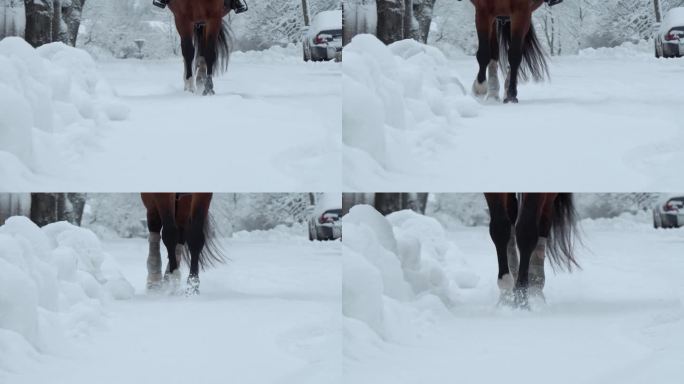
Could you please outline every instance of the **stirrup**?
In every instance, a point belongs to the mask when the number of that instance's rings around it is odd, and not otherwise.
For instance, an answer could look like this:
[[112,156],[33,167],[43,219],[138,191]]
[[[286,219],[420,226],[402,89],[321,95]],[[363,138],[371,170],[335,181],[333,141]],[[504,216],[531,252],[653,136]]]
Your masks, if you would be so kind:
[[546,0],[548,3],[549,7],[562,3],[563,0]]
[[153,5],[158,7],[162,9],[166,8],[168,1],[169,0],[153,0]]
[[231,0],[231,7],[237,15],[238,14],[248,11],[248,6],[246,2],[246,0]]

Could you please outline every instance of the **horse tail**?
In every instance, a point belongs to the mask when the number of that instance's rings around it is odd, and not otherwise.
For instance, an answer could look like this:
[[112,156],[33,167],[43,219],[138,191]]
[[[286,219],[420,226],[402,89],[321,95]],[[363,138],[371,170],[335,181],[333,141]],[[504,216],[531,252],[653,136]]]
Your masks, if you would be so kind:
[[[218,73],[223,73],[227,71],[231,52],[234,40],[232,31],[229,24],[226,20],[222,20],[215,47],[216,51],[216,62],[214,68]],[[203,39],[206,39],[206,25],[203,23],[198,23],[195,28],[193,39],[194,45],[197,49],[195,50],[196,54],[195,60],[205,56],[205,44],[201,43]]]
[[[224,264],[228,259],[225,255],[223,249],[217,240],[215,228],[215,221],[211,213],[209,211],[205,218],[202,229],[204,236],[205,242],[199,257],[199,265],[201,270],[205,270],[216,266],[219,264]],[[186,265],[190,266],[191,256],[187,246],[185,246],[182,253],[183,259]]]
[[[546,55],[538,39],[532,22],[530,28],[523,41],[522,58],[522,62],[519,71],[519,75],[522,80],[527,80],[531,76],[534,81],[541,81],[550,78],[546,59]],[[497,21],[497,30],[500,44],[502,68],[508,68],[508,53],[511,42],[511,23],[509,18],[507,21]]]
[[577,216],[573,201],[573,197],[571,193],[559,193],[554,200],[551,228],[548,241],[549,260],[554,268],[557,266],[565,270],[572,271],[573,266],[580,267],[574,256],[574,248],[575,244],[579,239],[577,231]]

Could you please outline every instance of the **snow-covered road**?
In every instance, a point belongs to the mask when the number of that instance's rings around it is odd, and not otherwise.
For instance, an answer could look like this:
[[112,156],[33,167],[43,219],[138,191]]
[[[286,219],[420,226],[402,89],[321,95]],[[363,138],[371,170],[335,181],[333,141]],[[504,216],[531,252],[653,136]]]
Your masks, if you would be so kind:
[[131,300],[114,302],[106,308],[109,315],[105,325],[86,338],[75,341],[73,347],[63,356],[42,355],[31,371],[18,374],[0,374],[2,384],[37,383],[227,383],[336,383],[340,381],[341,336],[340,331],[340,242],[309,242],[303,233],[301,238],[270,240],[252,236],[224,241],[223,246],[230,260],[227,265],[202,273],[201,295],[193,298],[146,295],[144,290],[147,241],[140,239],[103,242],[103,248],[117,260],[125,277],[136,287],[136,294]]
[[138,190],[306,191],[315,190],[339,190],[341,166],[340,137],[341,117],[340,65],[336,63],[303,63],[300,57],[271,51],[260,53],[234,53],[227,73],[215,78],[216,96],[205,97],[189,94],[183,91],[181,58],[159,61],[118,60],[97,62],[99,73],[104,76],[131,111],[128,119],[110,123],[88,142],[63,151],[63,159],[52,159],[51,173],[33,178],[27,190],[129,191],[133,185]]
[[[401,42],[387,49],[359,39],[347,47],[347,57],[352,52],[364,58],[345,61],[345,98],[362,97],[362,91],[348,88],[352,79],[363,85],[384,108],[373,122],[358,130],[382,130],[383,139],[374,134],[358,132],[347,134],[354,129],[345,123],[345,190],[406,190],[465,191],[474,185],[476,190],[503,190],[642,191],[684,188],[684,181],[679,172],[672,172],[673,165],[684,161],[684,114],[675,104],[681,99],[684,80],[684,60],[655,60],[650,44],[596,50],[583,50],[580,54],[549,58],[550,82],[519,84],[519,105],[508,105],[498,102],[474,102],[472,95],[463,96],[463,90],[469,92],[477,71],[476,57],[460,55],[447,59],[433,48]],[[347,123],[361,126],[354,118],[354,111],[345,107],[343,114]],[[378,78],[377,64],[386,66],[385,76],[371,84],[369,79]],[[394,56],[396,68],[387,64],[390,50]],[[372,109],[363,112],[374,117]]]
[[[465,228],[449,231],[447,235],[460,252],[447,252],[454,256],[444,261],[453,270],[457,270],[463,281],[476,281],[474,288],[459,288],[458,299],[451,311],[442,310],[432,301],[424,300],[414,303],[413,308],[400,309],[398,304],[385,311],[385,316],[393,316],[392,324],[400,324],[409,336],[385,342],[370,332],[359,341],[364,332],[355,332],[345,360],[345,381],[349,383],[495,383],[500,382],[523,383],[654,383],[673,384],[680,383],[684,368],[680,362],[684,352],[684,260],[682,252],[684,237],[682,230],[652,230],[647,220],[639,221],[583,221],[585,248],[580,250],[578,257],[583,269],[571,274],[547,274],[546,295],[548,304],[529,312],[497,308],[496,257],[486,227]],[[359,330],[361,323],[351,320],[348,329]]]

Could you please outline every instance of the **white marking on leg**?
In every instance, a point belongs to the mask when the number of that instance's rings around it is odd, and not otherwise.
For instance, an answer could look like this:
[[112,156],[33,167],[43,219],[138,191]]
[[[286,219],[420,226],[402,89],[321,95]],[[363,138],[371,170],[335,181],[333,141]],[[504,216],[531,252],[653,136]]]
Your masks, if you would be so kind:
[[487,92],[487,86],[486,82],[480,83],[478,82],[477,77],[474,82],[472,87],[472,91],[475,96],[482,96],[486,94]]
[[519,261],[517,245],[515,232],[515,228],[513,225],[511,228],[511,234],[507,246],[507,259],[509,270],[511,274],[514,281],[517,280],[518,273],[519,269]]
[[498,74],[498,62],[494,60],[491,60],[488,66],[488,85],[487,98],[490,99],[499,100],[499,96],[500,86]]
[[543,297],[543,290],[545,283],[545,273],[544,269],[545,253],[547,241],[546,237],[539,237],[538,243],[531,255],[529,269],[529,280],[530,294],[532,294]]
[[149,249],[147,261],[147,268],[148,272],[147,279],[147,290],[154,290],[159,289],[161,285],[162,275],[161,273],[162,265],[160,250],[161,237],[159,233],[151,232],[148,239],[149,243]]

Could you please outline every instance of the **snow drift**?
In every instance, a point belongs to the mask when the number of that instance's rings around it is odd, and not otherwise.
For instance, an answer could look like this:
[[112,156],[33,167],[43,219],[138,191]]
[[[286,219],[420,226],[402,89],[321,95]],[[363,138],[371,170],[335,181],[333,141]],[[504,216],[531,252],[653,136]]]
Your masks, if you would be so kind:
[[14,370],[24,366],[26,356],[37,356],[37,352],[54,352],[64,345],[66,337],[77,337],[88,332],[90,328],[100,323],[103,316],[103,304],[110,299],[124,299],[132,297],[134,290],[108,255],[103,252],[99,240],[91,231],[63,222],[56,223],[40,228],[25,217],[17,216],[8,219],[0,229],[0,369]]
[[83,51],[60,43],[48,44],[35,49],[19,37],[9,37],[0,41],[0,160],[0,177],[5,181],[5,185],[19,186],[23,184],[28,170],[41,171],[60,163],[55,159],[61,156],[73,156],[83,151],[82,147],[95,145],[97,132],[110,120],[127,119],[129,107],[117,101],[111,88],[100,76],[91,57]]
[[419,147],[425,148],[427,142],[435,146],[449,140],[448,133],[461,117],[474,116],[477,103],[467,96],[466,89],[444,55],[436,48],[408,39],[386,46],[373,35],[365,34],[355,36],[351,43],[345,47],[343,73],[343,142],[345,146],[344,159],[346,169],[351,170],[345,173],[345,184],[354,189],[363,189],[362,180],[368,178],[360,176],[379,168],[391,171],[399,171],[407,168],[406,154]]
[[345,337],[355,340],[357,336],[372,330],[380,339],[395,340],[415,337],[417,330],[415,324],[408,324],[414,316],[407,316],[407,312],[426,311],[432,313],[444,313],[456,303],[459,288],[469,288],[477,284],[477,278],[462,270],[454,260],[462,257],[458,248],[446,238],[443,228],[436,220],[407,210],[394,213],[384,217],[371,206],[357,205],[344,217],[343,266],[343,313],[345,317]]

